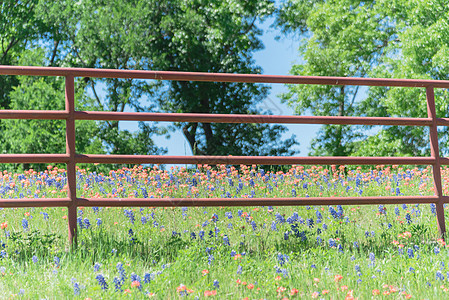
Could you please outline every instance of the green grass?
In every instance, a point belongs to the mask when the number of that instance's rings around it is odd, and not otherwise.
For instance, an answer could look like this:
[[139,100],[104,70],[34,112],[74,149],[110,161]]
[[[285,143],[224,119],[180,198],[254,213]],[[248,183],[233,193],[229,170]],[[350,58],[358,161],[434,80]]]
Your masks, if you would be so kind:
[[[449,250],[439,241],[436,218],[429,204],[401,206],[387,205],[381,214],[378,206],[343,206],[340,216],[332,216],[329,206],[268,207],[154,208],[79,208],[79,216],[84,227],[89,219],[89,228],[78,228],[78,246],[73,249],[68,246],[66,208],[33,208],[1,209],[0,222],[8,226],[0,231],[0,292],[1,298],[48,299],[146,299],[152,295],[156,299],[177,299],[187,293],[189,298],[248,299],[302,298],[345,299],[351,291],[354,298],[363,299],[390,297],[404,299],[409,295],[415,298],[442,299],[447,297]],[[107,175],[89,174],[87,170],[80,170],[78,194],[89,197],[98,194],[103,197],[145,196],[144,188],[149,197],[177,197],[188,196],[219,197],[229,192],[233,196],[257,196],[290,197],[294,189],[297,196],[341,196],[396,195],[397,191],[405,195],[429,195],[433,193],[430,170],[373,167],[373,171],[365,170],[342,171],[322,168],[294,168],[285,173],[269,174],[267,178],[255,169],[200,168],[198,172],[181,170],[166,171],[137,168],[123,169]],[[38,189],[40,196],[64,196],[64,172],[53,169],[43,173],[5,174],[0,178],[0,196],[4,198],[34,195]],[[115,289],[114,278],[121,281],[117,264],[122,264],[125,275],[119,291]],[[97,278],[100,273],[109,287],[103,290]],[[140,277],[140,289],[131,279],[132,273]],[[446,190],[448,170],[443,170],[443,182]],[[216,296],[204,296],[208,291],[216,291]],[[240,177],[242,188],[237,192]],[[145,273],[150,281],[144,283]],[[224,237],[228,237],[229,245],[225,243]],[[322,215],[319,222],[317,211]]]

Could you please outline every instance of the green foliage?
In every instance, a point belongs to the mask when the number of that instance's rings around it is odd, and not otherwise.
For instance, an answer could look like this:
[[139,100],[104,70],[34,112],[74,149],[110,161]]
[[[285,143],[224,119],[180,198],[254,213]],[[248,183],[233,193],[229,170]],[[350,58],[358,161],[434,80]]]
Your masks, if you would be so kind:
[[[264,46],[258,38],[262,32],[255,24],[275,11],[273,1],[187,1],[183,0],[169,1],[101,1],[91,0],[74,2],[65,0],[56,2],[32,1],[15,5],[10,1],[2,2],[6,22],[2,26],[9,28],[1,46],[5,49],[9,38],[23,39],[8,54],[11,59],[0,62],[6,64],[38,65],[116,69],[193,71],[243,73],[261,73],[260,68],[254,64],[253,53]],[[267,96],[267,86],[251,84],[139,81],[127,79],[110,79],[82,78],[78,83],[79,99],[88,99],[87,95],[92,95],[93,103],[89,98],[89,109],[105,111],[232,113],[243,114],[271,113],[255,108]],[[283,155],[296,153],[290,148],[297,143],[293,137],[280,142],[281,134],[286,131],[286,127],[260,124],[191,124],[183,123],[175,125],[181,129],[195,154],[248,155]],[[152,123],[139,123],[139,129],[135,134],[122,129],[118,121],[96,122],[96,129],[92,122],[78,122],[91,129],[88,141],[81,141],[80,150],[95,153],[101,152],[119,154],[159,154],[165,151],[153,144],[152,135],[168,134],[168,130]],[[46,79],[35,81],[2,76],[9,83],[4,85],[5,108],[18,107],[17,102],[23,102],[35,93],[48,103],[41,105],[50,108],[53,100],[60,96],[60,79]],[[53,150],[64,151],[58,134],[64,130],[62,122],[40,122],[43,132],[33,132],[24,140],[25,144],[43,137],[43,143],[31,146],[6,145],[2,148],[2,152],[20,151],[53,152]],[[34,126],[34,122],[21,122],[18,130],[13,129],[17,123],[8,126],[8,139],[23,136],[24,126]],[[24,32],[16,35],[12,34],[15,29],[11,23],[23,24]],[[44,52],[33,59],[26,53],[37,48]],[[30,21],[26,24],[24,12]],[[28,55],[29,59],[25,63],[23,57]],[[13,96],[14,103],[8,103]],[[43,96],[47,88],[49,93]]]
[[[4,127],[3,134],[5,141],[2,146],[4,152],[11,153],[66,153],[65,126],[65,120],[3,120],[2,123]],[[65,80],[61,77],[40,77],[18,76],[18,85],[10,95],[11,100],[10,109],[19,110],[65,110],[65,92],[64,94]],[[77,144],[76,150],[80,153],[102,153],[103,146],[97,135],[99,131],[96,124],[87,122],[80,122],[76,128]],[[93,105],[92,100],[85,95],[82,87],[78,84],[75,97],[76,101],[76,105],[79,109],[88,110]],[[43,60],[43,50],[30,50],[23,52],[20,62],[26,63],[37,63]],[[42,166],[37,164],[25,164],[24,169],[33,168],[41,170]]]
[[12,254],[14,259],[30,259],[32,255],[38,255],[41,257],[51,258],[51,255],[61,250],[59,247],[61,236],[55,233],[44,233],[39,230],[33,230],[29,232],[25,232],[19,231],[10,233],[8,240],[8,250]]
[[[291,73],[297,75],[373,77],[391,78],[447,79],[449,74],[445,67],[449,53],[446,48],[448,27],[446,23],[447,18],[446,1],[438,1],[430,5],[428,1],[315,1],[290,0],[283,4],[278,13],[277,25],[282,28],[285,33],[298,34],[303,38],[299,51],[304,63],[293,67]],[[365,90],[367,98],[359,100],[358,96],[362,90],[355,87],[323,86],[291,86],[288,93],[282,97],[300,114],[309,111],[316,115],[367,116],[427,117],[425,94],[423,89],[388,88],[374,87]],[[391,126],[382,128],[376,135],[367,137],[366,130],[371,127],[360,130],[327,125],[319,133],[319,137],[313,142],[312,153],[317,154],[342,155],[354,154],[359,155],[423,155],[429,153],[427,129]],[[446,115],[447,91],[436,90],[437,114],[440,118]],[[447,145],[447,130],[441,130],[443,140]]]

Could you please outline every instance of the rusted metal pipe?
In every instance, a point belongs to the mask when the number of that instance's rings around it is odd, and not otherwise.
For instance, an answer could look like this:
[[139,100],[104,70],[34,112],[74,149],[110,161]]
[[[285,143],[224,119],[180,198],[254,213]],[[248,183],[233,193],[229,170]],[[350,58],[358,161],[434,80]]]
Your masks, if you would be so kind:
[[293,84],[334,85],[384,86],[399,87],[426,87],[431,86],[435,88],[449,88],[449,81],[445,80],[400,79],[384,78],[366,78],[344,77],[316,76],[291,76],[248,74],[214,73],[196,72],[160,71],[125,70],[103,69],[75,68],[44,67],[22,66],[5,66],[0,66],[0,75],[17,75],[40,76],[70,76],[79,77],[112,78],[147,79],[160,80],[185,81],[220,82],[272,83]]
[[144,198],[121,198],[117,199],[105,198],[78,198],[78,202],[80,206],[89,206],[131,207],[135,206],[156,207],[187,207],[198,206],[202,207],[219,206],[288,206],[319,205],[359,205],[382,204],[401,204],[405,203],[409,204],[420,203],[435,203],[440,199],[436,196],[397,196],[395,197],[322,197],[268,198]]
[[444,239],[446,234],[446,229],[444,211],[444,202],[443,198],[441,174],[441,169],[438,138],[437,123],[435,103],[434,95],[434,91],[433,87],[427,87],[426,89],[427,109],[429,118],[432,118],[433,122],[432,126],[430,126],[430,141],[431,155],[435,160],[433,167],[433,174],[435,195],[438,197],[438,201],[436,205],[437,220],[439,232],[442,238]]
[[118,163],[137,164],[141,163],[148,164],[222,164],[237,165],[241,164],[278,165],[288,165],[297,164],[310,165],[321,164],[330,165],[334,164],[347,165],[368,165],[387,164],[410,165],[431,165],[435,163],[435,158],[427,157],[281,157],[259,156],[176,156],[154,155],[107,155],[85,154],[76,154],[76,163],[103,163],[107,164]]
[[77,208],[76,185],[76,163],[75,158],[76,152],[75,145],[76,147],[75,126],[75,104],[74,93],[75,95],[74,86],[74,76],[68,75],[65,79],[65,107],[68,114],[66,121],[66,153],[70,159],[67,162],[67,184],[68,186],[67,195],[70,200],[70,204],[68,206],[68,232],[70,245],[76,245],[77,237]]

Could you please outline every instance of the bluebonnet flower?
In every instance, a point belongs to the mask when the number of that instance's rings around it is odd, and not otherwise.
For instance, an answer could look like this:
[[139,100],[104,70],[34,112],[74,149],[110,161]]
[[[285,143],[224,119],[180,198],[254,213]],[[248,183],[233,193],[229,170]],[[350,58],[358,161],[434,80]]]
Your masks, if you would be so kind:
[[134,237],[134,233],[132,229],[129,229],[128,233],[130,238],[130,242],[133,243],[137,241],[138,240]]
[[196,239],[196,235],[195,232],[191,232],[190,237],[192,240],[195,239]]
[[227,226],[228,229],[232,229],[233,227],[232,223],[229,223]]
[[343,253],[343,251],[344,253],[343,248],[341,244],[338,244],[338,248],[337,246],[338,250],[338,252]]
[[256,221],[251,221],[251,225],[254,232],[257,228],[257,226],[255,222]]
[[141,280],[140,276],[136,275],[138,274],[133,273],[130,276],[131,283],[132,282],[137,282],[139,283],[138,287],[140,291],[142,287],[141,284],[140,286]]
[[277,231],[277,227],[276,224],[277,224],[274,220],[271,225],[271,230],[276,231]]
[[122,283],[123,285],[123,283],[127,277],[126,274],[126,272],[123,267],[123,264],[119,262],[120,263],[117,263],[116,267],[119,272],[120,276],[120,279]]
[[316,269],[316,265],[315,264],[311,264],[311,266],[309,266],[313,269]]
[[237,275],[242,274],[242,267],[240,264],[237,269],[237,272],[235,273],[239,274]]
[[275,214],[276,220],[277,222],[283,224],[281,223],[285,223],[286,221],[284,217],[285,216],[283,216],[278,213]]
[[337,245],[335,241],[333,240],[335,239],[330,238],[329,241],[329,247],[337,247]]
[[115,291],[122,292],[122,284],[123,284],[121,280],[117,277],[114,277],[113,282],[115,287]]
[[284,240],[288,240],[289,238],[289,232],[288,231],[284,233]]
[[37,263],[38,261],[38,257],[35,255],[33,255],[32,259],[33,263]]
[[76,296],[80,294],[80,287],[78,281],[77,283],[75,278],[72,278],[74,293],[75,297]]
[[430,204],[431,212],[432,214],[436,215],[436,205],[433,203]]
[[152,278],[151,274],[149,273],[145,273],[144,276],[144,283],[150,283]]
[[409,224],[413,221],[411,219],[411,216],[408,212],[405,217],[408,225]]
[[204,238],[205,233],[202,229],[199,233],[199,236],[202,241]]
[[278,253],[277,257],[279,264],[282,266],[287,262],[289,261],[289,257],[287,255],[279,254]]
[[414,273],[415,273],[415,269],[411,267],[409,268],[409,272]]
[[232,219],[233,217],[231,212],[225,212],[225,216],[229,219]]
[[89,229],[90,225],[91,226],[90,222],[88,218],[85,218],[84,220],[84,224],[86,229]]
[[1,250],[0,253],[0,257],[3,258],[7,257],[7,252],[5,250]]
[[293,188],[291,192],[292,193],[292,197],[296,197],[297,195],[296,190]]
[[413,258],[414,257],[414,253],[412,248],[408,248],[407,251],[408,256],[409,258]]
[[319,236],[317,236],[316,241],[317,239],[317,243],[319,246],[322,242],[322,238]]
[[60,258],[56,256],[54,256],[54,262],[56,267],[59,267],[60,265]]
[[398,215],[399,217],[400,213],[398,206],[397,208],[396,206],[394,210],[397,217]]
[[226,234],[223,238],[224,245],[230,246],[230,244],[229,239],[227,235]]
[[213,283],[213,285],[215,289],[219,289],[219,281],[218,280],[214,280]]
[[231,257],[233,257],[237,254],[236,251],[232,250],[230,254]]
[[361,273],[361,269],[359,265],[355,265],[355,267],[354,267],[356,272],[359,273]]
[[375,264],[375,257],[374,253],[371,252],[369,255],[369,257],[370,261],[371,261],[369,265],[372,266],[376,265]]
[[338,214],[336,210],[331,206],[329,207],[329,211],[333,218],[336,219],[338,218]]
[[77,223],[80,229],[84,229],[84,224],[82,218],[83,217],[77,217]]
[[93,269],[94,267],[94,272],[98,272],[100,268],[101,265],[99,263],[95,263]]
[[359,245],[357,241],[354,241],[353,244],[354,249],[355,248],[359,248]]
[[42,213],[44,220],[49,220],[49,216],[48,213],[44,212],[42,212]]
[[217,222],[218,220],[218,216],[215,212],[212,216],[212,218],[213,222]]
[[208,257],[208,263],[209,265],[212,264],[213,260],[214,262],[214,257],[211,253]]
[[103,223],[102,222],[101,218],[97,218],[96,221],[96,225],[99,226]]
[[95,277],[99,284],[102,290],[106,290],[108,289],[108,285],[103,275],[101,274],[99,274]]
[[445,278],[443,274],[442,275],[441,271],[438,270],[436,273],[436,280],[444,280]]
[[434,248],[434,253],[437,254],[441,253],[440,252],[440,249],[437,247]]
[[134,214],[132,210],[129,210],[125,209],[124,212],[125,216],[128,217],[129,220],[133,225],[135,221],[135,217]]
[[313,219],[307,219],[307,225],[309,228],[313,228],[314,224],[314,223]]
[[22,222],[22,226],[25,231],[29,230],[28,229],[29,224],[27,219],[25,218],[23,218]]

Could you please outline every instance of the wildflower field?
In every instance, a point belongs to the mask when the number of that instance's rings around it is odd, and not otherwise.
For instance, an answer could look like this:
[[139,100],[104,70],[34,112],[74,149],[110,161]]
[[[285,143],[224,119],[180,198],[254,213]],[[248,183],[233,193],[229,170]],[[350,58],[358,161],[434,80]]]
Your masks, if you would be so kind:
[[[78,208],[78,245],[70,250],[67,234],[67,208],[6,208],[0,210],[0,293],[2,299],[147,299],[209,298],[226,299],[296,299],[300,298],[335,299],[407,299],[411,298],[430,299],[447,298],[449,294],[449,249],[438,235],[434,204],[415,205],[254,207],[142,208]],[[434,195],[431,168],[410,168],[397,166],[349,167],[318,167],[294,166],[283,171],[272,171],[255,166],[205,166],[193,168],[175,168],[164,170],[139,166],[114,170],[104,174],[78,168],[77,197],[121,198],[132,197],[148,198],[183,197],[258,197],[381,196]],[[5,171],[0,174],[0,198],[67,197],[65,169],[49,166],[45,172],[29,170],[19,175]],[[449,169],[442,169],[444,193],[448,195]]]

